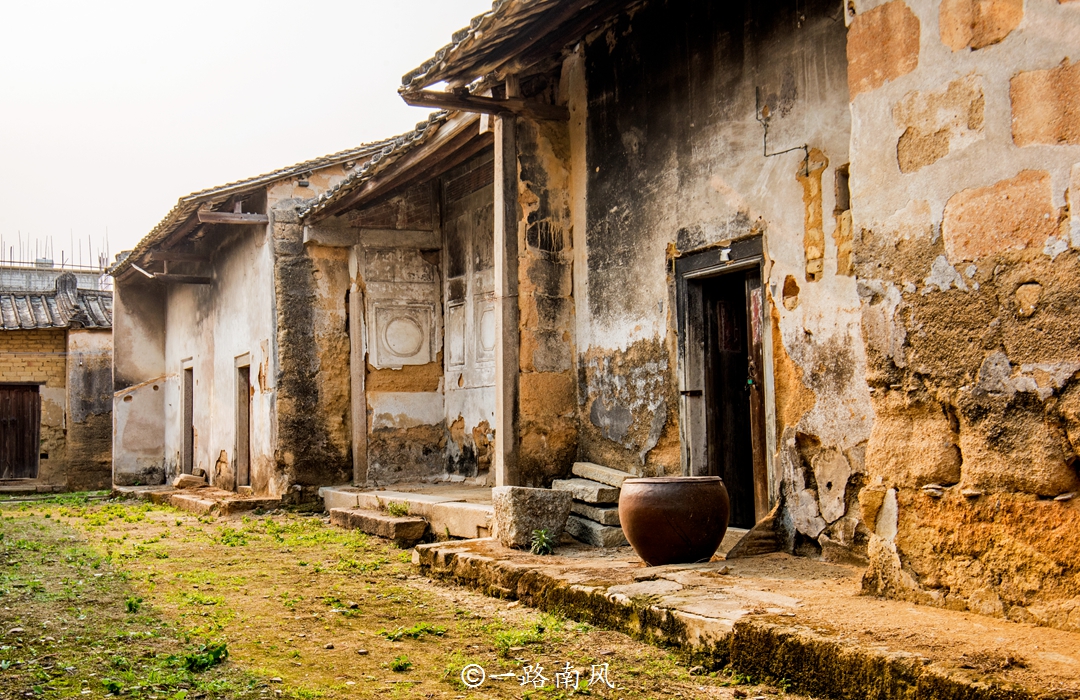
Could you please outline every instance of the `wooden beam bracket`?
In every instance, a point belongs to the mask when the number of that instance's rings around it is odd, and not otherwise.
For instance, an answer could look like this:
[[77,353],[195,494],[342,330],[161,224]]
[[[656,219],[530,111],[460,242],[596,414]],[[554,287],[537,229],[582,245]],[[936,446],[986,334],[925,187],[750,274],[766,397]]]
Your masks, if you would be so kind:
[[401,91],[402,100],[412,106],[497,115],[513,114],[543,121],[568,121],[570,116],[569,109],[564,106],[548,104],[516,97],[501,99],[463,93],[452,93],[427,90]]
[[264,225],[269,223],[269,218],[267,214],[248,213],[226,212],[212,211],[200,209],[197,213],[199,223],[221,224],[260,225]]

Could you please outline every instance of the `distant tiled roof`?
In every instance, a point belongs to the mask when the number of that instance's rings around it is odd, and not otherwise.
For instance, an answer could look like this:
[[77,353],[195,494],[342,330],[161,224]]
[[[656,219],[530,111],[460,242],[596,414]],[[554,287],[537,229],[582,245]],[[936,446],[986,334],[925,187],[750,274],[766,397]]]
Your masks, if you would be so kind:
[[306,161],[250,178],[195,192],[181,198],[159,223],[139,243],[130,255],[116,263],[109,272],[115,276],[127,269],[135,261],[142,257],[148,250],[164,240],[177,229],[203,205],[223,202],[233,195],[251,191],[283,179],[328,166],[353,160],[363,160],[382,150],[389,141],[378,141]]
[[67,328],[111,329],[112,325],[112,292],[77,289],[77,278],[71,272],[58,276],[55,291],[32,292],[0,291],[0,327],[4,330]]
[[402,77],[403,91],[422,89],[444,80],[453,86],[467,85],[494,72],[512,60],[520,62],[550,53],[553,48],[558,51],[565,42],[576,40],[609,14],[624,8],[635,0],[494,0],[491,10],[472,19],[470,25],[454,33],[451,41],[422,65]]
[[385,141],[383,148],[336,186],[322,193],[299,211],[302,218],[316,215],[371,179],[405,155],[429,140],[454,113],[440,111],[431,114],[426,121],[418,123],[414,130]]

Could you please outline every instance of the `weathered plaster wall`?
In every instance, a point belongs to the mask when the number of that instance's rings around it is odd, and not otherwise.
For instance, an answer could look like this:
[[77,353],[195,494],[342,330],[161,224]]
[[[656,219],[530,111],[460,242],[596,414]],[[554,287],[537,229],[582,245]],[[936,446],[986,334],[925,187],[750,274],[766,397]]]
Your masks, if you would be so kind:
[[[733,6],[689,0],[656,0],[589,40],[585,49],[587,220],[581,284],[577,285],[577,362],[582,457],[639,474],[680,473],[686,458],[680,454],[676,319],[671,257],[757,235],[763,236],[771,334],[769,378],[775,409],[772,442],[773,499],[785,499],[784,521],[790,541],[814,553],[835,540],[853,546],[859,537],[851,514],[873,414],[865,381],[859,299],[850,270],[850,232],[834,184],[848,159],[849,123],[844,30],[836,3],[815,1],[803,7],[774,1]],[[839,474],[822,493],[815,476],[828,468]]]
[[67,463],[65,468],[67,488],[72,490],[103,489],[111,486],[112,422],[113,386],[112,381],[112,332],[108,330],[88,330],[72,328],[67,331],[67,422],[66,441]]
[[447,436],[443,384],[443,318],[440,237],[438,226],[437,190],[432,182],[423,182],[372,206],[349,213],[348,218],[359,234],[357,286],[364,291],[367,358],[366,396],[369,423],[368,444],[368,483],[383,484],[429,478],[446,472]]
[[443,290],[445,339],[443,358],[445,370],[445,417],[447,433],[446,472],[472,478],[485,473],[493,480],[495,385],[494,215],[494,154],[490,148],[441,177],[441,226],[443,238]]
[[1080,168],[1080,73],[1069,60],[1080,54],[1080,5],[1043,0],[986,2],[897,0],[851,4],[848,49],[853,118],[851,172],[855,262],[875,420],[866,451],[866,487],[860,496],[862,521],[872,531],[867,591],[1080,630],[1080,504],[1066,494],[1078,492],[1080,331],[1074,311],[1080,304],[1076,193]]
[[274,380],[271,341],[273,337],[273,297],[268,293],[273,287],[273,260],[265,226],[219,227],[214,233],[217,248],[212,255],[213,285],[170,285],[167,290],[166,355],[168,374],[165,383],[165,451],[169,479],[181,471],[184,441],[182,381],[185,368],[193,370],[193,467],[205,469],[213,485],[230,490],[236,486],[237,403],[237,366],[250,363],[251,394],[251,486],[260,494],[279,495],[287,483],[273,467],[272,418]]
[[151,283],[140,275],[116,281],[114,292],[113,321],[113,389],[113,483],[118,485],[159,484],[165,480],[165,411],[164,394],[161,390],[165,375],[165,288]]
[[37,480],[43,485],[64,485],[67,480],[68,446],[67,435],[68,419],[66,403],[67,386],[65,329],[50,329],[46,330],[13,330],[0,332],[0,383],[35,383],[40,385],[39,391],[41,406],[39,459]]

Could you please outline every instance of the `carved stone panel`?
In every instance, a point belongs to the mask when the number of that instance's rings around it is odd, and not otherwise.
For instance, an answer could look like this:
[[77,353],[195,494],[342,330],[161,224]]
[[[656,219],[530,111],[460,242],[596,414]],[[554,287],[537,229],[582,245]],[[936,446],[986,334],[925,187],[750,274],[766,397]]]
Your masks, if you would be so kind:
[[375,341],[372,345],[373,353],[373,364],[379,367],[426,364],[432,361],[435,354],[433,346],[433,332],[436,310],[434,304],[417,304],[407,305],[376,303],[374,307],[374,315],[372,329]]
[[447,306],[446,329],[446,346],[448,355],[447,360],[450,367],[455,368],[464,366],[466,362],[466,313],[467,307],[463,302]]

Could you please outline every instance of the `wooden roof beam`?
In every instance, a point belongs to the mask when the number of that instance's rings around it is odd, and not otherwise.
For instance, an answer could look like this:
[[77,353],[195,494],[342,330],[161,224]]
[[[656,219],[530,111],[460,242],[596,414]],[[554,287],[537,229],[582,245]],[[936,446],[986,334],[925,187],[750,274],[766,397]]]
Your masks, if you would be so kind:
[[220,224],[261,225],[269,224],[269,217],[265,214],[211,211],[203,209],[197,211],[198,222],[203,223]]
[[543,121],[569,121],[569,109],[564,106],[548,104],[521,98],[511,98],[501,99],[464,93],[451,93],[426,90],[402,91],[401,96],[406,103],[413,106],[451,110],[456,111],[497,115],[511,114]]

